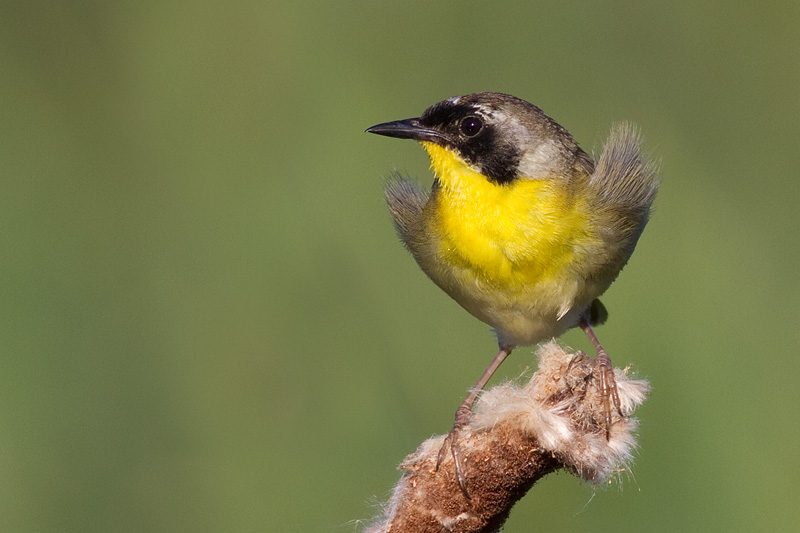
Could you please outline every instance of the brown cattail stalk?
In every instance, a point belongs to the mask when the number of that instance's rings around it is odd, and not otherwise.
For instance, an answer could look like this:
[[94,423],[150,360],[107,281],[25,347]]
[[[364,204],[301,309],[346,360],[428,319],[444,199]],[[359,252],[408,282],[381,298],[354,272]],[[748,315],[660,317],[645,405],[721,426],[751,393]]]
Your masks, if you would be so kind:
[[596,362],[581,352],[569,353],[552,341],[539,349],[539,369],[525,385],[506,383],[485,391],[476,405],[473,418],[459,436],[465,479],[470,498],[466,499],[456,480],[452,458],[449,453],[437,472],[435,465],[444,436],[434,437],[426,441],[399,466],[404,472],[382,514],[366,533],[412,532],[419,533],[447,531],[457,533],[499,531],[514,504],[543,476],[562,468],[591,483],[601,483],[629,466],[636,446],[635,435],[637,421],[629,415],[643,402],[650,387],[646,381],[628,379],[624,371],[615,368],[615,374],[622,415],[614,411],[607,439],[604,407],[596,374]]

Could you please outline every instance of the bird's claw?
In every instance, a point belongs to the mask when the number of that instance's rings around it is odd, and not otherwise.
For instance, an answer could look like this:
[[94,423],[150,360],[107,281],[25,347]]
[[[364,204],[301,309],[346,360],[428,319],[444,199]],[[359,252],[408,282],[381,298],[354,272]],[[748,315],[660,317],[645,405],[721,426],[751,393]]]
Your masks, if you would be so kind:
[[606,439],[610,440],[610,431],[612,424],[612,405],[622,419],[623,416],[622,410],[615,378],[614,371],[611,360],[607,353],[601,349],[598,354],[596,360],[599,371],[600,391],[603,408],[605,427]]
[[467,423],[471,415],[471,411],[468,406],[463,405],[456,411],[456,420],[454,426],[445,438],[438,452],[435,470],[437,473],[444,460],[448,452],[452,454],[456,478],[460,489],[465,498],[469,501],[470,496],[466,486],[466,479],[462,463],[462,457],[461,448],[459,442],[459,436],[463,428]]

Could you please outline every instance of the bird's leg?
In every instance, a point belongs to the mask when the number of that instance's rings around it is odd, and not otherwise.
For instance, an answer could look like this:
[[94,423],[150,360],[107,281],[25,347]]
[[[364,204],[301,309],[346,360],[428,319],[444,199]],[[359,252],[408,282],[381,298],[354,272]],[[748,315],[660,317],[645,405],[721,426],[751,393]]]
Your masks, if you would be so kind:
[[590,323],[588,316],[585,315],[580,321],[580,326],[593,345],[597,353],[596,359],[599,369],[600,388],[603,404],[603,410],[605,415],[606,439],[610,439],[610,430],[612,423],[611,403],[622,418],[623,416],[612,364],[610,357],[600,343]]
[[471,418],[473,404],[493,374],[511,352],[514,346],[501,346],[499,351],[455,413],[455,424],[445,439],[439,451],[436,466],[437,472],[449,448],[452,453],[457,480],[462,493],[466,499],[470,499],[466,486],[465,478],[461,461],[462,459],[458,442],[458,434],[467,424]]

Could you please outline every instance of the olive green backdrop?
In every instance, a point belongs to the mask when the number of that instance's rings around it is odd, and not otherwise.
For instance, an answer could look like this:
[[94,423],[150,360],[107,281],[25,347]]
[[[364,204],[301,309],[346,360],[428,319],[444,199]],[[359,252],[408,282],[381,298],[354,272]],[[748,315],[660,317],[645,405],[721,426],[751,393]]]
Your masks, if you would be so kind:
[[[653,394],[641,410],[640,452],[631,471],[609,486],[595,489],[562,472],[543,481],[516,507],[505,531],[747,531],[788,529],[798,523],[799,292],[800,4],[736,2],[369,2],[4,2],[0,14],[0,531],[356,531],[373,516],[399,474],[394,467],[425,438],[449,429],[455,408],[496,350],[490,332],[429,283],[397,241],[382,199],[382,179],[395,168],[430,182],[426,156],[416,144],[363,134],[374,123],[415,116],[441,98],[482,90],[506,91],[532,101],[569,129],[585,148],[598,150],[612,122],[628,119],[641,125],[649,149],[663,161],[663,184],[652,219],[630,264],[605,298],[612,319],[598,332],[618,366],[630,363],[653,383]],[[531,349],[518,349],[494,379],[513,378],[534,362]],[[586,339],[571,331],[563,342],[588,350]]]

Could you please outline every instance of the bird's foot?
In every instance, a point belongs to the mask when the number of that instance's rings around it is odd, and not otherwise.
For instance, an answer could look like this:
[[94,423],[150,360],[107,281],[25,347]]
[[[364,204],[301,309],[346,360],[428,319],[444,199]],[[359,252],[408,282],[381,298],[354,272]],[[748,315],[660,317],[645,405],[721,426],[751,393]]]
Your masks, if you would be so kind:
[[459,442],[460,433],[467,424],[471,416],[471,405],[465,405],[466,402],[459,407],[456,413],[454,426],[445,438],[439,450],[437,458],[435,470],[438,472],[446,457],[448,452],[452,454],[456,478],[460,489],[465,498],[469,501],[470,496],[466,486],[466,480],[462,463],[463,458]]
[[612,424],[612,405],[621,418],[624,417],[622,411],[612,363],[610,358],[603,348],[600,347],[595,361],[597,365],[600,391],[602,401],[604,417],[606,439],[610,440],[610,432]]
[[622,419],[624,416],[622,411],[615,378],[613,366],[609,356],[599,341],[591,325],[588,314],[581,318],[579,325],[584,332],[588,337],[596,350],[597,356],[594,363],[597,365],[600,392],[604,415],[605,429],[606,439],[609,440],[611,427],[613,422],[612,417],[612,405]]

